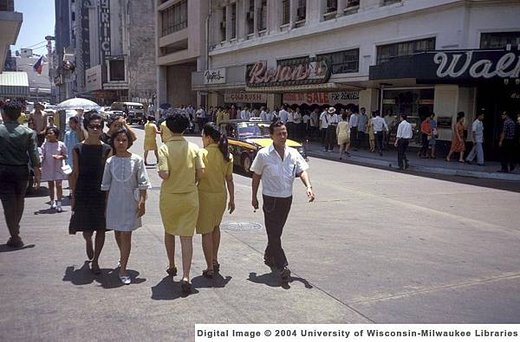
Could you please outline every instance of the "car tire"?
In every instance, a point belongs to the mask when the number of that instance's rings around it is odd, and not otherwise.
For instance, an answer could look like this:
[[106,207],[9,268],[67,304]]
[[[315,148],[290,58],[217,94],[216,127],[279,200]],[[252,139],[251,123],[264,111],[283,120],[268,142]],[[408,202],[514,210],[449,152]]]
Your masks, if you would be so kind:
[[243,170],[248,174],[252,173],[251,172],[250,168],[252,163],[250,156],[246,154],[244,154],[241,159],[241,165]]

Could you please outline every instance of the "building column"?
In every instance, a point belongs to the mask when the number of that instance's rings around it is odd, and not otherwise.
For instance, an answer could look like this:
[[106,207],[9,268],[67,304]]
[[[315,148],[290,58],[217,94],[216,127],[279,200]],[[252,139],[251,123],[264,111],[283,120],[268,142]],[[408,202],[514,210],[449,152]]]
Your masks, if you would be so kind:
[[347,0],[338,0],[337,3],[337,12],[336,17],[340,17],[344,15],[344,10],[346,6],[347,2]]
[[167,83],[167,67],[165,66],[158,66],[157,69],[157,94],[156,99],[157,103],[157,107],[158,109],[160,104],[168,102]]
[[229,42],[231,40],[232,28],[232,11],[231,6],[229,3],[225,8],[224,10],[226,11],[226,28],[225,33],[226,31],[225,40]]
[[369,89],[364,89],[359,91],[359,108],[365,107],[367,114],[370,118],[371,113],[374,111],[379,109],[379,89],[375,88],[367,88]]
[[290,14],[289,29],[295,28],[294,27],[295,23],[297,20],[297,12],[298,0],[290,0]]

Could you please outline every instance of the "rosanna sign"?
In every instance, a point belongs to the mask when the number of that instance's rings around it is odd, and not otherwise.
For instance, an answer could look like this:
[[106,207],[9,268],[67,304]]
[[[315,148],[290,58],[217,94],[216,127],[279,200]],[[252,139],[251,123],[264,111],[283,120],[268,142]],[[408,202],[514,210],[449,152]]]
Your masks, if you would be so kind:
[[259,61],[252,65],[248,65],[246,73],[246,83],[248,87],[292,86],[297,85],[326,83],[330,77],[330,69],[328,61],[324,59],[308,58],[299,58],[297,59],[280,61],[276,67],[269,68],[266,61]]

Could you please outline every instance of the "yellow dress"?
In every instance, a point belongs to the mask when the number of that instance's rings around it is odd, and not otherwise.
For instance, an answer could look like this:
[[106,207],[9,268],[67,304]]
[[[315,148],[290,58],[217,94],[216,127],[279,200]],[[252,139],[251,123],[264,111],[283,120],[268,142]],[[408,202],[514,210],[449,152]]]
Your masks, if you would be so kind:
[[156,127],[155,123],[149,121],[145,124],[144,129],[145,134],[144,145],[144,150],[147,151],[153,150],[157,150],[156,135],[157,129],[157,125]]
[[164,143],[159,150],[159,156],[158,171],[169,171],[169,177],[161,183],[160,202],[159,207],[164,228],[166,232],[171,235],[182,236],[193,236],[197,221],[199,208],[197,187],[195,181],[196,169],[200,169],[205,168],[199,154],[199,148],[194,144],[187,141],[181,136],[173,136],[170,140]]
[[199,213],[197,223],[197,233],[202,234],[211,233],[215,227],[220,225],[224,213],[226,209],[227,200],[226,183],[226,177],[232,175],[233,169],[233,162],[232,155],[230,155],[230,161],[225,161],[222,154],[219,149],[217,144],[209,144],[206,148],[199,151],[205,168],[204,175],[200,181],[198,186],[199,208]]

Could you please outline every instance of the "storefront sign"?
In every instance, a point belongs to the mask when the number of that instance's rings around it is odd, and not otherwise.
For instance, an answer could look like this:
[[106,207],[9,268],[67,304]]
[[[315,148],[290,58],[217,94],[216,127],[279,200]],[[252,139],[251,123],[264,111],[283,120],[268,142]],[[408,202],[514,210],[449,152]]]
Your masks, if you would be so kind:
[[330,69],[327,60],[321,59],[300,58],[293,60],[286,60],[281,62],[274,68],[268,68],[267,61],[259,61],[253,65],[247,66],[246,77],[246,82],[248,87],[290,86],[306,84],[318,84],[327,82],[330,77]]
[[396,57],[384,63],[369,67],[369,80],[386,80],[408,78],[414,78],[419,83],[459,83],[463,82],[472,83],[483,81],[498,80],[504,82],[520,78],[520,50],[460,50],[458,51],[433,51],[407,56]]
[[267,94],[257,93],[227,93],[225,94],[224,95],[224,102],[227,103],[267,103]]
[[86,91],[91,91],[98,90],[102,89],[102,69],[101,65],[97,65],[91,68],[90,68],[85,71]]
[[350,103],[354,104],[358,104],[359,98],[359,91],[343,91],[341,92],[323,92],[301,93],[283,93],[283,102],[289,104],[314,104],[323,105],[327,104],[331,105],[342,104],[346,105]]
[[451,129],[452,127],[452,117],[438,117],[437,120],[437,127],[440,128]]
[[100,24],[99,30],[100,48],[102,56],[101,55],[103,62],[107,56],[111,56],[111,43],[110,20],[110,0],[99,0],[100,7],[99,16],[99,26]]
[[437,77],[442,78],[446,77],[457,78],[466,74],[473,78],[482,78],[489,79],[494,77],[507,78],[518,78],[520,73],[520,56],[513,52],[503,54],[498,60],[494,59],[488,59],[477,55],[472,51],[468,51],[464,53],[450,53],[438,52],[433,57],[434,63],[438,65],[436,72]]
[[221,84],[226,83],[226,69],[224,68],[219,68],[221,69],[207,70],[204,73],[204,85]]

